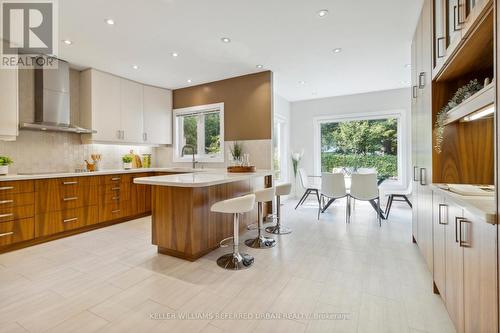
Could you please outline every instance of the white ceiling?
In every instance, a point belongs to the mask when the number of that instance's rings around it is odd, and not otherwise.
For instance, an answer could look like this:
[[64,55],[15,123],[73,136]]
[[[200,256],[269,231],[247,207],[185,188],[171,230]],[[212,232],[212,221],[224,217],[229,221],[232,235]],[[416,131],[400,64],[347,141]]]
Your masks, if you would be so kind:
[[[260,71],[255,65],[260,64],[274,72],[276,92],[291,101],[399,88],[409,86],[410,70],[404,66],[410,62],[410,45],[423,0],[188,0],[60,0],[60,39],[73,40],[73,45],[59,44],[59,57],[82,67],[92,67],[145,83],[173,89]],[[321,9],[329,9],[329,14],[321,19],[316,13]],[[111,18],[117,23],[112,27],[105,23],[105,18]],[[221,37],[230,37],[232,42],[227,44],[221,42]],[[342,48],[342,53],[332,53],[333,48]],[[171,56],[171,52],[179,52],[177,59]],[[139,70],[132,69],[132,65],[139,65]]]

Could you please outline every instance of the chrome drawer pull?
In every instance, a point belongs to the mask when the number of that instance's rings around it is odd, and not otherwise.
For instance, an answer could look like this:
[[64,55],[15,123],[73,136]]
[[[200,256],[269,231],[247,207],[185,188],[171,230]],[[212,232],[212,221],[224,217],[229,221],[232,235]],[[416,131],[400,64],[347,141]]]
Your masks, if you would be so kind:
[[119,208],[118,210],[114,210],[110,212],[114,214],[120,212]]
[[118,177],[114,177],[110,179],[113,181],[118,181],[122,178]]
[[63,223],[66,223],[76,221],[79,219],[75,217],[76,218],[72,218],[63,220]]
[[9,217],[10,217],[14,215],[13,213],[9,213],[7,214],[0,214],[0,218]]
[[9,236],[14,234],[14,232],[8,232],[0,234],[0,238],[1,237]]
[[14,200],[2,200],[4,201],[0,201],[0,204],[5,204],[14,203]]
[[7,186],[5,187],[0,187],[0,191],[5,190],[11,190],[15,188],[12,186]]
[[78,199],[78,197],[71,197],[67,198],[63,198],[63,201],[73,201]]
[[114,187],[110,189],[113,191],[119,191],[120,189],[120,187]]
[[73,185],[78,184],[78,181],[66,181],[68,182],[63,182],[63,185]]
[[118,200],[121,198],[119,197],[112,197],[112,200]]

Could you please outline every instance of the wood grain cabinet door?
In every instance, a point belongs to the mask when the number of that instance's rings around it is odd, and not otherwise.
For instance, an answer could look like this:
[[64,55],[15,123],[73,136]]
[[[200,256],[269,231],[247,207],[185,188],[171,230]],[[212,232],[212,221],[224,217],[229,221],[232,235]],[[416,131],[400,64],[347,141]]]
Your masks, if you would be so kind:
[[497,225],[491,225],[465,211],[465,215],[463,219],[459,221],[459,243],[463,249],[464,285],[464,331],[468,333],[479,332],[484,333],[497,332],[498,327],[497,278]]
[[47,236],[70,230],[76,229],[93,224],[98,220],[98,210],[97,206],[86,207],[42,214],[38,214],[36,217],[35,233],[37,237]]
[[46,180],[37,182],[37,191],[35,195],[35,199],[36,213],[38,214],[63,210],[72,209],[89,206],[96,205],[98,201],[98,187],[97,182],[88,184],[73,183],[73,181],[69,181],[64,184],[59,180]]
[[449,217],[448,206],[444,197],[435,192],[433,196],[433,252],[434,256],[433,263],[433,276],[434,282],[442,298],[444,299],[446,288],[446,257],[445,253],[446,243],[446,228],[449,227]]
[[34,185],[33,181],[6,181],[4,182],[0,182],[0,194],[6,194],[25,193],[29,193],[34,192]]
[[25,219],[0,223],[0,247],[1,247],[28,240],[33,239],[34,237],[34,218]]
[[459,244],[459,222],[463,217],[463,209],[450,201],[448,208],[449,218],[449,223],[446,227],[445,241],[446,261],[446,270],[445,304],[450,317],[458,333],[464,332],[463,307],[463,290],[464,285],[463,280],[463,249]]

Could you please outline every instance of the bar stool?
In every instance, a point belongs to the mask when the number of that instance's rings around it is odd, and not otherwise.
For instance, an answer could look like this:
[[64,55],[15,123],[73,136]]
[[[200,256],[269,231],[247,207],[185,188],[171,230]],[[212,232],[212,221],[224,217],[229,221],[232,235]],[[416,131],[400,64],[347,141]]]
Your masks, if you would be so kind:
[[233,214],[233,252],[222,256],[217,259],[217,265],[225,269],[234,270],[241,270],[249,267],[254,263],[254,258],[247,254],[239,253],[239,218],[241,213],[249,212],[254,208],[255,200],[255,194],[249,194],[249,195],[221,201],[216,203],[211,206],[211,211],[220,213]]
[[275,188],[269,188],[255,192],[255,199],[258,204],[258,223],[257,221],[258,229],[258,238],[248,239],[245,242],[246,245],[252,248],[273,248],[276,244],[276,240],[272,238],[263,236],[262,233],[263,229],[263,225],[262,208],[264,202],[268,202],[273,200],[275,194]]
[[286,183],[275,186],[276,202],[276,209],[277,215],[276,217],[277,223],[275,226],[267,227],[265,230],[269,233],[281,235],[284,234],[288,234],[292,232],[292,230],[288,228],[281,226],[280,201],[281,196],[290,194],[291,190],[291,183]]

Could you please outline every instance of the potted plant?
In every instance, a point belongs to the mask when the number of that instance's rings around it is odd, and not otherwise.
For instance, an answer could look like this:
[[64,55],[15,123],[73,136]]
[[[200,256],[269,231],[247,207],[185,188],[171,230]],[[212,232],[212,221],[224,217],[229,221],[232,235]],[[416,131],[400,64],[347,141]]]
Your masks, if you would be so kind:
[[123,168],[127,170],[132,168],[132,163],[133,159],[132,156],[128,155],[124,155],[122,158],[123,166]]
[[294,194],[296,197],[297,189],[297,177],[299,165],[304,153],[303,151],[299,152],[293,152],[291,155],[293,169],[294,177]]
[[8,166],[12,164],[13,164],[13,160],[10,157],[6,156],[0,156],[0,175],[7,175],[8,173]]
[[233,145],[230,149],[231,154],[234,162],[238,164],[242,164],[241,163],[243,152],[243,144],[237,141],[235,141]]

